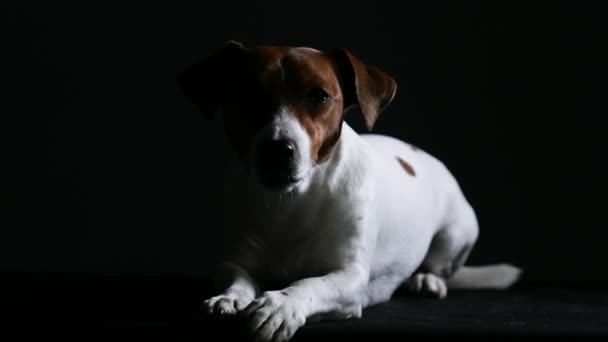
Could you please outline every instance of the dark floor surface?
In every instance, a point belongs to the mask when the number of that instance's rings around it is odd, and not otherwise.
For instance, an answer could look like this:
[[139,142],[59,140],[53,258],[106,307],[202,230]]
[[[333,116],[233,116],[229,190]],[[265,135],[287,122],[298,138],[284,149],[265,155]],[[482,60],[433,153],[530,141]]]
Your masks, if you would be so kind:
[[[14,327],[19,326],[23,336],[32,333],[62,339],[73,338],[80,341],[100,340],[111,341],[119,340],[142,341],[156,340],[173,341],[247,341],[238,321],[210,319],[201,315],[198,308],[201,299],[212,292],[206,279],[170,275],[162,277],[138,277],[62,274],[4,274],[2,278],[3,289],[2,308],[7,317],[17,318]],[[315,341],[345,337],[376,341],[451,336],[507,337],[519,339],[525,337],[587,337],[608,336],[608,291],[526,285],[520,285],[508,291],[451,291],[447,299],[440,301],[428,298],[418,298],[399,293],[389,302],[366,309],[362,319],[341,321],[312,323],[299,330],[293,341]]]

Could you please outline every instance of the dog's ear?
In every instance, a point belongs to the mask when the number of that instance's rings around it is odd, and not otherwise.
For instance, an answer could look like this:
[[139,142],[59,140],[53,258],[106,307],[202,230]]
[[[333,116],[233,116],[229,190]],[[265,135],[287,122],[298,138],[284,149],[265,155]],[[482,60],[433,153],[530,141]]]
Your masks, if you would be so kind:
[[220,48],[203,60],[189,67],[177,76],[177,84],[185,95],[196,105],[206,118],[211,118],[217,109],[221,95],[221,91],[225,88],[224,84],[225,81],[223,76],[233,64],[238,53],[243,51],[245,47],[239,42],[233,41],[229,41]]
[[368,130],[372,130],[377,119],[382,111],[388,106],[395,96],[397,88],[397,84],[394,79],[379,69],[373,66],[367,66],[360,60],[345,49],[339,48],[327,51],[334,61],[338,70],[344,99],[344,110],[345,112],[354,107],[358,107],[363,114]]

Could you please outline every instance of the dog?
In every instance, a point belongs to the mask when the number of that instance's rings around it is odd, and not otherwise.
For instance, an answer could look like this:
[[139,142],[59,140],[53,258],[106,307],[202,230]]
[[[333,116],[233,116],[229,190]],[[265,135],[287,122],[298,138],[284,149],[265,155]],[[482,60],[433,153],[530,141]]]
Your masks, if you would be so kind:
[[468,202],[455,179],[444,164],[419,148],[391,137],[368,133],[359,135],[344,120],[345,114],[354,109],[362,114],[367,128],[370,132],[379,116],[396,96],[397,82],[377,67],[366,64],[345,48],[322,51],[306,47],[246,46],[231,40],[201,61],[186,68],[177,77],[178,86],[204,116],[211,118],[218,111],[222,115],[224,133],[235,155],[226,198],[231,214],[224,217],[224,224],[238,230],[239,236],[225,256],[216,277],[217,295],[204,301],[201,308],[210,315],[243,317],[258,341],[287,341],[307,320],[360,318],[363,308],[389,300],[395,291],[402,286],[415,294],[446,298],[448,288],[508,288],[518,280],[521,270],[510,264],[469,267],[463,266],[478,237],[478,224],[474,210]]

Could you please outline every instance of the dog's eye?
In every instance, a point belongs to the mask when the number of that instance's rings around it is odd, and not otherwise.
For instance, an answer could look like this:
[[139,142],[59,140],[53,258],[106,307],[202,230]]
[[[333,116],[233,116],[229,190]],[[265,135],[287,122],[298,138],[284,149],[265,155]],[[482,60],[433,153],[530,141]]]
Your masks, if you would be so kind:
[[320,88],[312,88],[309,92],[307,96],[307,101],[312,104],[315,105],[319,105],[324,103],[330,100],[332,98],[331,97],[324,89]]

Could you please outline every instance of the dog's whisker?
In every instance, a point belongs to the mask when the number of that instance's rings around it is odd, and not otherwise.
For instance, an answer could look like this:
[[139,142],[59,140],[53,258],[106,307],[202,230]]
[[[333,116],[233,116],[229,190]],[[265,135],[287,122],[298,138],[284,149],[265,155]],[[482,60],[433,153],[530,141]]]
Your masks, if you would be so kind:
[[323,169],[317,162],[313,160],[313,161],[315,168],[318,168],[324,178],[326,178],[326,175]]

